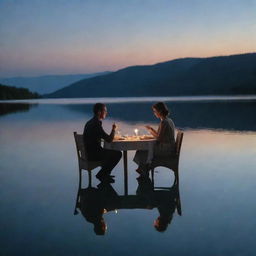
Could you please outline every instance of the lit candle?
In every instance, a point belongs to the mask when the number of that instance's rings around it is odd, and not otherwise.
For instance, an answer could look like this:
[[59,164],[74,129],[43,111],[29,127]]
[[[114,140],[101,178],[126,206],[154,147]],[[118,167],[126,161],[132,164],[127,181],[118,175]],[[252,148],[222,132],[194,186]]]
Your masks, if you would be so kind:
[[134,129],[134,132],[137,137],[138,134],[138,129]]

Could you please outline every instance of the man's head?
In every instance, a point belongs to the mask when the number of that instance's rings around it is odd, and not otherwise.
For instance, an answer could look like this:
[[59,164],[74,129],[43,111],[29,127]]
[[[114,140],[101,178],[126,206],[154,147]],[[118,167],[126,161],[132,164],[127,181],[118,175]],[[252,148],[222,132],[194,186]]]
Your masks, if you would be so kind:
[[100,219],[100,220],[94,223],[94,231],[96,235],[105,235],[107,228],[107,226],[103,218]]
[[107,109],[105,104],[101,103],[96,103],[93,108],[94,115],[98,117],[98,119],[104,119],[106,117],[107,113]]

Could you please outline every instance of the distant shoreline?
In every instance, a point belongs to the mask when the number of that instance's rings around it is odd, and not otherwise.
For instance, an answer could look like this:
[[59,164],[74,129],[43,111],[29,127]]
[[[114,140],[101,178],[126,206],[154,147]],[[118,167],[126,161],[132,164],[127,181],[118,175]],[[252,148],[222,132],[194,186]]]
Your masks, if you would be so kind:
[[159,97],[112,97],[90,98],[54,98],[34,99],[12,100],[0,100],[0,103],[5,103],[26,104],[24,103],[33,104],[94,104],[95,102],[114,103],[121,103],[144,102],[153,102],[160,101],[171,102],[169,101],[176,102],[183,102],[214,101],[245,101],[256,100],[256,95],[231,95],[227,96],[219,95],[221,96],[216,95],[212,96],[177,96],[163,97],[165,96]]

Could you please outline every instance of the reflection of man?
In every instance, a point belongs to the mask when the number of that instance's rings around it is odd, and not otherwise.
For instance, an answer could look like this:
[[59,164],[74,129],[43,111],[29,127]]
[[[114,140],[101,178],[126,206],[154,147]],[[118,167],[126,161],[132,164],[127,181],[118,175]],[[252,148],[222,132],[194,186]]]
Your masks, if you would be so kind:
[[103,130],[102,125],[102,120],[106,118],[107,113],[107,109],[105,104],[100,103],[96,103],[93,109],[94,117],[85,124],[83,136],[85,148],[87,152],[89,162],[90,161],[102,161],[102,169],[97,173],[96,177],[101,181],[114,182],[113,178],[110,175],[112,169],[116,166],[120,159],[122,155],[120,151],[105,149],[101,147],[101,138],[108,142],[112,142],[115,134],[116,126],[114,123],[112,126],[112,130],[109,135]]
[[80,190],[80,204],[79,206],[82,214],[88,222],[91,222],[94,226],[94,230],[95,234],[100,235],[104,235],[106,231],[107,227],[103,215],[105,211],[110,211],[119,207],[119,198],[117,193],[109,183],[103,182],[105,183],[100,183],[97,187],[99,188],[89,187],[90,188]]
[[106,231],[106,226],[105,222],[103,218],[104,208],[103,201],[99,192],[97,188],[90,187],[86,189],[82,189],[80,192],[80,209],[83,215],[87,221],[92,223],[94,226],[94,232],[98,235],[104,235]]

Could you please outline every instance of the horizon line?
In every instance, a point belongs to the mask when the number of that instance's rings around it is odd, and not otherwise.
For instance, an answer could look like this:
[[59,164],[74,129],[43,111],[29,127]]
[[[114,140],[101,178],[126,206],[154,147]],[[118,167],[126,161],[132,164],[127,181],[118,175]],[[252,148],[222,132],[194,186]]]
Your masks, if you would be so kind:
[[155,96],[133,97],[101,97],[93,98],[95,97],[87,98],[52,98],[36,99],[4,100],[0,100],[0,104],[8,103],[11,104],[56,104],[60,105],[71,104],[95,104],[95,102],[114,103],[122,103],[145,102],[154,102],[158,101],[171,102],[169,101],[176,102],[191,102],[226,101],[245,101],[256,100],[256,93],[251,95],[215,95],[181,96]]
[[163,63],[177,60],[182,59],[205,59],[209,58],[226,57],[251,54],[256,54],[256,51],[252,51],[254,52],[249,52],[237,53],[225,55],[218,55],[202,57],[181,57],[154,63],[149,64],[135,65],[125,66],[119,69],[115,70],[109,70],[99,71],[88,73],[87,72],[83,73],[74,73],[56,74],[58,73],[50,74],[49,73],[47,74],[38,75],[26,76],[27,75],[21,76],[23,75],[19,76],[0,77],[0,79],[22,78],[32,78],[50,76],[56,76],[75,75],[89,75],[98,73],[111,72],[117,72],[117,71],[131,67],[147,66],[151,66]]

